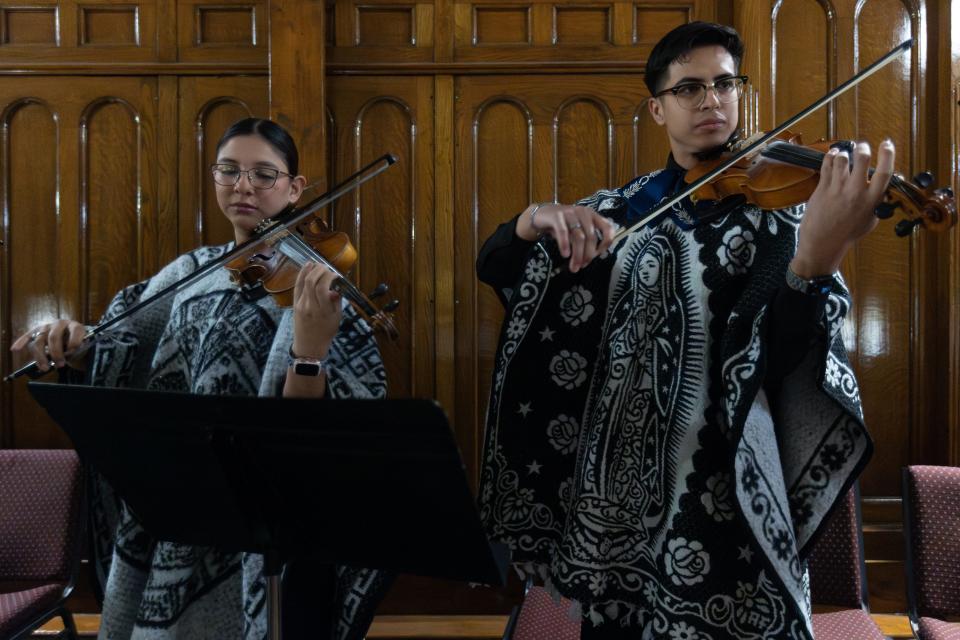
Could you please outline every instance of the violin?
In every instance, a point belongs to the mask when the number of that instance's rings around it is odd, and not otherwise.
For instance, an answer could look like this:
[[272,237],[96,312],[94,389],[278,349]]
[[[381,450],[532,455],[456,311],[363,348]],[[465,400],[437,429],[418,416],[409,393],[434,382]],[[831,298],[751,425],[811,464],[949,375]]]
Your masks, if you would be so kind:
[[[816,110],[824,106],[898,58],[913,47],[913,39],[908,39],[868,66],[768,132],[754,136],[737,145],[735,151],[723,154],[716,160],[687,172],[688,185],[647,212],[637,212],[639,219],[614,235],[613,242],[617,242],[635,231],[653,223],[687,197],[696,197],[724,204],[724,197],[754,198],[753,202],[762,208],[776,208],[804,203],[817,187],[823,154],[834,144],[852,150],[851,142],[822,142],[806,147],[799,143],[799,137],[789,133],[789,128]],[[899,208],[908,218],[899,222],[895,230],[899,236],[907,236],[919,225],[935,230],[945,230],[955,224],[957,217],[953,191],[948,188],[930,190],[934,177],[927,171],[915,177],[912,183],[897,175],[892,179],[876,212],[879,217],[889,217]]]
[[[357,309],[359,314],[374,328],[384,329],[392,338],[399,335],[389,313],[399,305],[398,301],[392,301],[379,310],[371,299],[386,292],[386,285],[380,284],[368,298],[341,273],[349,268],[339,255],[352,255],[350,266],[356,259],[356,253],[343,233],[334,233],[323,229],[315,215],[323,208],[384,171],[398,161],[395,156],[385,154],[362,168],[323,194],[301,207],[288,209],[273,218],[264,219],[255,228],[251,238],[218,258],[204,264],[191,273],[95,327],[91,327],[83,337],[87,346],[91,339],[153,304],[197,282],[230,263],[240,281],[268,292],[267,285],[276,290],[281,301],[288,294],[287,307],[292,303],[292,292],[284,294],[288,289],[284,283],[289,278],[291,290],[301,267],[311,261],[320,262],[337,275],[333,285]],[[35,360],[4,376],[4,382],[25,375],[36,377],[41,373]],[[304,239],[315,240],[316,247]],[[283,255],[289,260],[278,260]]]
[[[739,204],[745,201],[764,209],[778,209],[797,205],[808,201],[819,183],[819,170],[825,154],[833,147],[847,152],[852,158],[854,143],[850,141],[819,141],[810,145],[804,145],[799,134],[784,131],[767,144],[758,154],[742,157],[735,163],[712,177],[693,192],[690,197],[694,204],[705,202],[729,203],[732,198]],[[953,190],[948,187],[933,189],[933,174],[923,171],[910,181],[895,172],[876,211],[877,218],[886,219],[899,211],[904,217],[894,228],[899,237],[909,236],[917,226],[933,231],[945,231],[957,223],[957,213]],[[685,182],[693,183],[710,173],[726,159],[725,154],[716,159],[702,162],[686,173]]]
[[[379,309],[373,301],[388,291],[386,283],[380,283],[368,297],[343,274],[352,268],[358,256],[346,233],[330,230],[320,218],[314,216],[285,233],[275,234],[261,244],[252,247],[245,253],[224,264],[233,282],[241,286],[241,292],[248,299],[255,299],[265,294],[271,295],[279,306],[292,306],[295,283],[301,268],[310,261],[318,262],[335,273],[336,277],[331,287],[345,297],[365,321],[376,331],[383,331],[392,340],[400,336],[390,313],[399,306],[399,300],[392,300]],[[258,236],[266,230],[257,228],[253,233]]]

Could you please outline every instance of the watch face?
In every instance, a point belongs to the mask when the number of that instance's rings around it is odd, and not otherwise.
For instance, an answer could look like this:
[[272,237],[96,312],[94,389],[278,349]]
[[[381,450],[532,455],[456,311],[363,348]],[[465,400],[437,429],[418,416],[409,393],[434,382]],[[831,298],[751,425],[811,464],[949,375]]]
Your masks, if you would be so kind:
[[295,362],[294,369],[295,374],[303,376],[318,376],[322,370],[321,365],[317,363]]

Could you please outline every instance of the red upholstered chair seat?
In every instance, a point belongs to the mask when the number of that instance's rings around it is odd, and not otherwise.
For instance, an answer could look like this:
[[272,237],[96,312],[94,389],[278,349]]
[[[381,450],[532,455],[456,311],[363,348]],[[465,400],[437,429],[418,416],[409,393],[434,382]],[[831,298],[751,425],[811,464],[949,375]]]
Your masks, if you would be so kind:
[[53,609],[60,599],[67,585],[66,583],[55,583],[22,590],[0,593],[0,638],[6,638],[11,637],[13,633],[19,631],[32,620],[37,617],[37,612]]
[[884,636],[868,614],[863,609],[850,609],[836,612],[815,614],[813,618],[814,640],[886,640]]
[[926,640],[960,640],[960,623],[956,622],[947,622],[931,618],[924,617],[919,619],[919,627],[920,637]]
[[580,618],[571,619],[569,613],[572,602],[565,598],[560,598],[559,602],[555,602],[547,591],[541,587],[534,586],[528,589],[521,607],[511,640],[580,640]]

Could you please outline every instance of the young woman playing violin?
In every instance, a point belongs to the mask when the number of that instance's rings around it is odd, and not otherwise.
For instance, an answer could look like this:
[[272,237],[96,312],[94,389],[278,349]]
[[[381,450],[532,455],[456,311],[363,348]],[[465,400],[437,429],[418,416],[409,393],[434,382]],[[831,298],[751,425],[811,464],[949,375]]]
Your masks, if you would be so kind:
[[536,203],[499,228],[484,244],[478,259],[479,278],[494,287],[507,307],[487,417],[485,463],[479,488],[481,512],[492,536],[510,544],[519,567],[580,605],[583,638],[708,638],[712,639],[812,638],[809,587],[804,558],[823,519],[865,464],[872,447],[863,425],[857,386],[839,334],[850,299],[837,269],[849,248],[878,224],[874,212],[893,171],[894,147],[881,143],[876,171],[869,176],[870,147],[857,143],[852,157],[833,149],[824,156],[819,184],[807,204],[775,211],[739,204],[701,222],[691,202],[681,202],[666,215],[614,244],[614,232],[680,189],[685,172],[726,143],[737,129],[742,43],[733,28],[698,22],[676,28],[654,47],[646,67],[650,114],[666,131],[672,151],[664,169],[636,178],[620,189],[601,191],[575,204]]
[[[225,268],[148,307],[83,345],[86,328],[75,320],[61,319],[39,325],[13,342],[12,351],[22,358],[36,360],[41,371],[57,366],[72,382],[218,395],[282,395],[288,397],[376,398],[385,396],[385,375],[377,346],[366,326],[331,287],[335,274],[316,263],[307,264],[296,277],[293,308],[280,308],[271,296],[247,301]],[[103,582],[102,638],[263,638],[265,631],[264,590],[260,556],[235,554],[154,540],[100,480],[92,502],[97,567]],[[272,217],[299,199],[306,180],[298,172],[298,152],[288,133],[270,120],[249,118],[233,124],[218,142],[216,163],[210,168],[219,206],[232,225],[237,245],[247,240],[261,219]],[[309,626],[313,637],[331,637],[337,625],[343,637],[363,638],[375,605],[390,581],[374,570],[341,569],[336,576],[311,574],[304,563],[293,562],[284,576],[284,627],[286,637],[299,638]],[[127,287],[116,295],[104,316],[106,320],[228,251],[232,244],[191,250],[144,282]],[[328,634],[322,632],[324,603],[365,594],[359,607],[331,606]]]

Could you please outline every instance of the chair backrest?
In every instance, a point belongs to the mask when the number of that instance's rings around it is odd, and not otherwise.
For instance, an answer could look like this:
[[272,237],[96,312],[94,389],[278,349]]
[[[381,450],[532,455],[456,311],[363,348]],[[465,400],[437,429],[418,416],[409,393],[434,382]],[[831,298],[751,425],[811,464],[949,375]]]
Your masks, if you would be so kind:
[[865,608],[867,601],[861,520],[859,505],[859,493],[856,483],[847,494],[839,500],[808,556],[812,603],[850,608]]
[[942,619],[960,616],[960,467],[910,466],[903,469],[903,499],[908,597],[912,616],[927,617]]
[[78,559],[82,532],[83,490],[81,467],[75,451],[69,450],[8,450],[0,450],[0,582],[70,582]]

